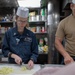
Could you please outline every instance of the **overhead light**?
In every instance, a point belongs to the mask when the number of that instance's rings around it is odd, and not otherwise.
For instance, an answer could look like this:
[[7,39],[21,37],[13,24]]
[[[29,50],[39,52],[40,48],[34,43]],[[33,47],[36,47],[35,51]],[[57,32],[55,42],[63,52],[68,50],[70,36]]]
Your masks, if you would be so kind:
[[40,7],[40,0],[18,0],[18,2],[19,6],[26,7]]

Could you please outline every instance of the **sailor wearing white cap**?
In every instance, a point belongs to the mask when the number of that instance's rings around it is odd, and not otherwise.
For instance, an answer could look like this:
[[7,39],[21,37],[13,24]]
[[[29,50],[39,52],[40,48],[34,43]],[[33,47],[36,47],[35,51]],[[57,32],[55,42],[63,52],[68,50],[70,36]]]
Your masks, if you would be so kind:
[[17,11],[16,15],[20,17],[27,18],[29,15],[29,9],[28,8],[20,7],[19,7]]
[[[24,7],[18,7],[17,11],[16,16],[17,16],[16,18],[18,24],[18,22],[22,22],[22,25],[23,23],[26,22],[26,27],[28,27],[30,25],[28,24],[28,17],[29,17],[29,9]],[[19,18],[23,19],[22,21],[17,19],[17,17],[19,17]],[[24,21],[23,20],[24,20]]]
[[36,39],[35,34],[26,28],[28,24],[29,9],[24,7],[18,7],[16,15],[17,15],[16,18],[16,27],[9,29],[5,34],[4,41],[3,39],[2,51],[5,57],[9,57],[9,63],[13,63],[20,64],[21,62],[25,62],[23,63],[28,64],[29,68],[32,68],[34,64],[37,60],[38,54],[38,44]]

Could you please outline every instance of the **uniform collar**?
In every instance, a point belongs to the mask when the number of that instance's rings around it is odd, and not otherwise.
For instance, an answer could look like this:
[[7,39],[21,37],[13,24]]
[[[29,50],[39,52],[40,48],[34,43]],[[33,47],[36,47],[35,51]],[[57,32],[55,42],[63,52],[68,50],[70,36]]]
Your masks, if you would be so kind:
[[[13,35],[13,36],[20,35],[17,29],[17,25],[15,28],[14,26]],[[29,36],[28,32],[26,28],[24,28],[23,36],[24,35]]]

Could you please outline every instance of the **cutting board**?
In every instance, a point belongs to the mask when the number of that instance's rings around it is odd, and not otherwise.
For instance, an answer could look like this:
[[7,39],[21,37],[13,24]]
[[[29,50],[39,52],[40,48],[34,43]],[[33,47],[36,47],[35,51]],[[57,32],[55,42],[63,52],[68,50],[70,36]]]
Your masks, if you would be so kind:
[[3,64],[5,65],[0,65],[0,68],[4,67],[8,67],[13,69],[15,71],[11,74],[8,75],[32,75],[37,71],[41,69],[40,65],[36,65],[38,64],[34,65],[33,69],[29,70],[22,71],[22,69],[21,71],[22,67],[26,66],[24,65],[20,66],[12,64]]

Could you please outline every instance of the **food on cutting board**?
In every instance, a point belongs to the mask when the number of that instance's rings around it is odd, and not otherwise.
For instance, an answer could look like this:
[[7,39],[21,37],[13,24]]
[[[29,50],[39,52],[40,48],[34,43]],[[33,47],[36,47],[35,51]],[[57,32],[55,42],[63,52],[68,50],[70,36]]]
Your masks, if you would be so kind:
[[21,71],[26,71],[27,69],[27,67],[26,66],[22,66],[21,69]]
[[26,66],[22,66],[21,69],[21,71],[31,70],[33,68],[29,68],[26,64]]
[[0,69],[0,75],[8,75],[14,72],[14,69],[9,67],[3,67],[1,68]]
[[0,75],[9,75],[20,72],[20,73],[25,72],[26,72],[32,69],[33,68],[29,68],[28,65],[24,65],[26,66],[22,66],[17,69],[16,69],[13,67],[0,67]]

